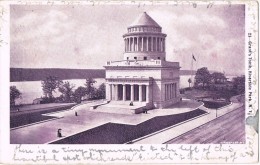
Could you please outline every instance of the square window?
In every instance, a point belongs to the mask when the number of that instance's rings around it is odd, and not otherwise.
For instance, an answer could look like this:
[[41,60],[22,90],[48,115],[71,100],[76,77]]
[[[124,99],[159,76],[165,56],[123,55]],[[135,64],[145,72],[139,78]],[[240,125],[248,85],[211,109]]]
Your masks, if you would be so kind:
[[147,60],[147,57],[144,57],[144,60]]

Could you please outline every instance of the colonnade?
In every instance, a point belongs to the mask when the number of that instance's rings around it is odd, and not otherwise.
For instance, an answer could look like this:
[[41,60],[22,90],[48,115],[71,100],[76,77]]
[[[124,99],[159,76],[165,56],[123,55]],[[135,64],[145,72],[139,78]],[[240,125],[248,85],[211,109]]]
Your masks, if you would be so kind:
[[177,89],[176,83],[173,83],[169,84],[165,84],[165,100],[169,100],[174,98],[177,97],[177,93],[176,89]]
[[127,101],[137,101],[142,102],[144,101],[149,102],[149,85],[135,84],[109,84],[109,89],[110,87],[109,94],[109,100],[113,100],[120,101],[118,100]]
[[146,36],[148,37],[142,36],[139,36],[135,37],[125,37],[124,42],[125,40],[125,52],[147,51],[156,52],[165,52],[165,38],[163,37],[156,37]]

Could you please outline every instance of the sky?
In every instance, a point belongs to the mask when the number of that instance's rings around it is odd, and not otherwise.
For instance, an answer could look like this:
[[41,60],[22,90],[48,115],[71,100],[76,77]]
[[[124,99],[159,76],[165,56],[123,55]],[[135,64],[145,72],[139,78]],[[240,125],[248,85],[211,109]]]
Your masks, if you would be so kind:
[[166,41],[166,61],[180,62],[181,69],[191,69],[192,53],[196,59],[193,64],[193,69],[197,69],[202,67],[206,67],[210,70],[223,72],[234,75],[244,75],[245,63],[245,10],[244,5],[215,5],[208,9],[205,5],[199,5],[195,9],[191,5],[173,6],[168,5],[141,6],[139,7],[131,5],[100,5],[90,6],[86,5],[72,6],[66,6],[58,5],[54,6],[20,5],[11,5],[10,9],[11,13],[10,18],[11,22],[10,33],[10,54],[11,58],[10,66],[17,68],[61,68],[84,69],[102,69],[107,61],[114,61],[123,60],[124,46],[124,41],[122,35],[127,32],[127,28],[141,13],[146,11],[162,28],[162,32],[167,34]]

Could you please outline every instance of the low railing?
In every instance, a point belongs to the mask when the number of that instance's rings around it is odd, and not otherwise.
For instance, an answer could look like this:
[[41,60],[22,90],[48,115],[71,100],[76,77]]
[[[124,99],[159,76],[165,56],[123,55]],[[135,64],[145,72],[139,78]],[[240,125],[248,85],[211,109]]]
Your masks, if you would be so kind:
[[179,65],[179,63],[175,62],[170,62],[159,60],[148,60],[150,61],[142,60],[126,60],[122,61],[108,61],[106,64],[106,66],[174,66],[178,67]]

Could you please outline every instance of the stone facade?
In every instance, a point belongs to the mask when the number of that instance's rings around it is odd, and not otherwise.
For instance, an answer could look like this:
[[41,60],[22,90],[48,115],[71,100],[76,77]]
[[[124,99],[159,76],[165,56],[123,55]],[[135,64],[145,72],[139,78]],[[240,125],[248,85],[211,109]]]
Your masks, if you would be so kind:
[[165,42],[166,34],[162,33],[162,29],[145,11],[133,24],[128,27],[128,32],[123,36],[125,43],[125,47],[124,60],[118,61],[108,61],[104,67],[106,68],[106,99],[109,100],[128,103],[132,102],[147,106],[149,108],[163,108],[172,105],[180,100],[179,89],[179,71],[180,67],[178,62],[169,62],[165,60]]

